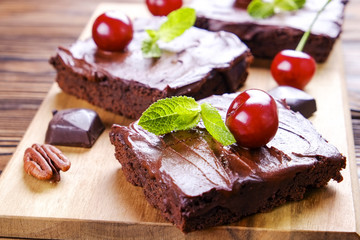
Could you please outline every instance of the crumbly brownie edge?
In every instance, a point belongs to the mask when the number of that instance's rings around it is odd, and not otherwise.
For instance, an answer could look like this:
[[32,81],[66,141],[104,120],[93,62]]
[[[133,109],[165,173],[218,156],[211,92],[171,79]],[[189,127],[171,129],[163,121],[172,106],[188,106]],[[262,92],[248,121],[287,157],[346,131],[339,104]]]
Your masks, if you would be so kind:
[[[315,164],[315,168],[308,168],[306,171],[300,172],[296,176],[293,181],[289,181],[271,196],[264,200],[264,204],[261,206],[257,206],[257,209],[243,209],[243,211],[235,213],[230,209],[220,206],[215,207],[205,214],[185,220],[185,225],[182,227],[184,232],[189,232],[215,226],[234,223],[247,216],[257,213],[269,212],[276,207],[280,206],[290,201],[298,201],[304,199],[306,193],[310,191],[315,187],[324,187],[332,177],[332,175],[321,175],[328,170],[336,175],[341,168],[338,166],[329,164],[325,162]],[[243,189],[244,193],[246,193],[246,189]],[[247,200],[251,202],[251,199]]]
[[[154,207],[159,210],[161,215],[167,220],[171,222],[177,226],[181,225],[182,220],[179,205],[180,200],[175,194],[171,193],[172,191],[168,186],[151,175],[138,158],[132,149],[125,142],[121,133],[117,130],[113,130],[109,132],[110,141],[115,148],[115,157],[119,162],[121,164],[124,175],[129,183],[143,188],[144,195],[147,201]],[[165,199],[170,197],[168,196],[173,196],[174,198],[163,201]],[[118,128],[113,126],[113,129]]]
[[128,82],[123,81],[120,79],[115,79],[108,76],[103,76],[96,81],[92,81],[81,75],[75,72],[64,64],[59,55],[57,55],[50,59],[50,63],[54,66],[57,71],[56,80],[60,88],[65,92],[78,98],[85,100],[94,105],[98,106],[107,110],[133,119],[138,118],[141,114],[150,104],[159,99],[166,97],[166,93],[157,89],[147,88],[144,86],[136,83],[132,81]]

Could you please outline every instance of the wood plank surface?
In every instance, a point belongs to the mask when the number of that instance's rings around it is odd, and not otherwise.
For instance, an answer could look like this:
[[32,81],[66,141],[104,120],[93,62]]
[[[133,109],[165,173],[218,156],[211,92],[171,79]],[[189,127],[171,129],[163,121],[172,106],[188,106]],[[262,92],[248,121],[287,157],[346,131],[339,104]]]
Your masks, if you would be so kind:
[[[351,122],[344,76],[342,47],[339,40],[327,63],[320,65],[315,77],[306,90],[317,99],[318,110],[311,120],[320,133],[348,157],[347,168],[343,171],[344,181],[340,183],[330,182],[328,187],[310,192],[303,201],[289,203],[268,213],[256,214],[231,225],[218,227],[185,235],[161,217],[159,213],[146,202],[140,188],[134,187],[125,180],[119,164],[114,157],[114,150],[108,139],[109,128],[113,123],[128,124],[130,120],[103,110],[63,93],[54,83],[0,178],[0,236],[6,237],[64,239],[114,239],[118,238],[145,239],[283,239],[359,239],[359,188],[357,178]],[[106,126],[106,130],[91,149],[59,147],[72,160],[72,168],[67,172],[62,174],[62,180],[56,184],[37,180],[24,173],[22,158],[25,149],[35,142],[43,143],[47,124],[52,117],[51,110],[56,109],[64,109],[72,107],[84,107],[96,110]],[[267,90],[275,86],[275,82],[271,80],[267,64],[261,67],[252,67],[244,89],[254,87]],[[96,9],[101,12],[107,9],[120,8],[136,15],[145,13],[144,5],[130,4],[104,4]],[[91,20],[80,37],[84,38],[89,35]],[[6,140],[11,149],[16,143],[16,138]],[[330,99],[328,93],[332,93]]]

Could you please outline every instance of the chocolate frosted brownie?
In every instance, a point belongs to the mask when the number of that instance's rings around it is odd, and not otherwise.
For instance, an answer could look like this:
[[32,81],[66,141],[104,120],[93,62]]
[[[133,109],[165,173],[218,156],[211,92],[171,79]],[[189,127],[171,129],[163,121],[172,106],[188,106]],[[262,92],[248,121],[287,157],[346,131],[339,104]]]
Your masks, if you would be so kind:
[[[251,214],[267,211],[288,201],[302,199],[307,189],[325,186],[331,178],[338,182],[342,181],[341,169],[345,168],[346,158],[332,145],[327,142],[314,128],[311,123],[300,114],[292,111],[278,102],[279,114],[279,128],[275,138],[264,147],[250,150],[234,144],[226,147],[215,141],[201,125],[191,130],[175,132],[161,136],[157,136],[144,130],[135,122],[127,126],[113,125],[110,134],[111,143],[115,146],[115,155],[122,166],[123,172],[129,182],[136,186],[142,187],[147,200],[160,211],[163,216],[183,231],[188,232],[214,226],[231,223]],[[224,118],[228,107],[237,94],[226,94],[222,96],[213,96],[203,100],[218,108]]]
[[150,104],[159,99],[171,96],[185,95],[200,99],[213,94],[221,94],[227,92],[233,92],[242,86],[247,77],[249,66],[252,60],[252,56],[248,48],[235,35],[225,32],[211,32],[193,27],[170,43],[162,43],[161,46],[164,50],[163,55],[158,59],[144,58],[141,51],[141,43],[148,36],[144,29],[157,29],[163,20],[158,18],[138,19],[133,22],[134,28],[134,37],[125,52],[105,52],[98,49],[92,39],[77,42],[69,48],[59,47],[56,56],[51,58],[50,62],[57,70],[56,80],[63,91],[113,112],[132,118],[137,118]]
[[[283,12],[266,19],[254,19],[247,13],[246,9],[238,7],[234,0],[209,1],[205,0],[194,0],[191,5],[197,12],[197,17],[196,26],[213,31],[218,31],[222,30],[231,32],[236,34],[243,42],[247,44],[254,56],[260,58],[272,58],[280,51],[284,49],[295,49],[304,32],[307,31],[318,10],[324,5],[325,0],[307,0],[305,6],[300,10],[293,12]],[[318,62],[325,62],[336,40],[341,35],[345,6],[348,0],[333,0],[326,8],[314,25],[312,31],[305,47],[304,51],[310,54]]]

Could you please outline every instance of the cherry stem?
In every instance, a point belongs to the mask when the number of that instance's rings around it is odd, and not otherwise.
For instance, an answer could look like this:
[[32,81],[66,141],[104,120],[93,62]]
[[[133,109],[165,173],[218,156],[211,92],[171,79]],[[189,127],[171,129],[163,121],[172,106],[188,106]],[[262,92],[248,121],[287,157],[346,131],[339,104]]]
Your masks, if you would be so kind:
[[332,0],[328,0],[323,6],[317,13],[311,24],[309,28],[303,35],[295,50],[298,51],[302,51],[311,32],[311,30],[314,24],[318,18],[320,14]]

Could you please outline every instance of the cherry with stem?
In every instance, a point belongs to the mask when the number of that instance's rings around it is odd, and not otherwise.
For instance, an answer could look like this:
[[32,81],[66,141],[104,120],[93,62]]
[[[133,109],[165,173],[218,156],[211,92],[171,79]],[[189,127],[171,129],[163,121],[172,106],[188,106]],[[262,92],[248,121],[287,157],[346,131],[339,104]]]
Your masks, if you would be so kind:
[[323,6],[317,13],[315,17],[310,25],[308,30],[304,33],[295,50],[291,50],[289,49],[283,50],[276,55],[271,65],[271,73],[276,82],[280,85],[285,85],[294,87],[303,90],[310,81],[315,73],[316,69],[316,63],[313,57],[303,51],[305,45],[310,35],[313,26],[316,21],[321,13],[332,0],[327,0]]

